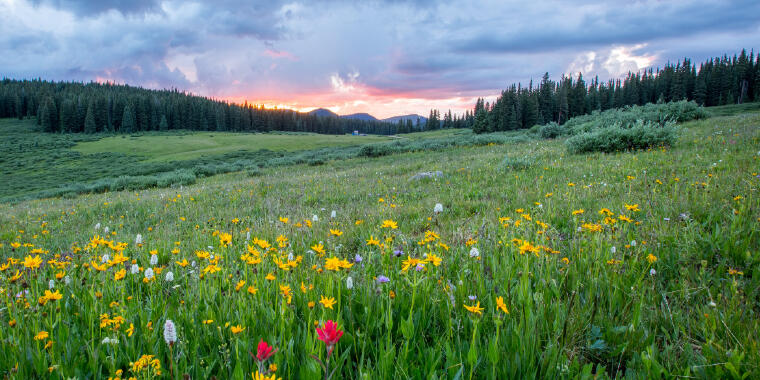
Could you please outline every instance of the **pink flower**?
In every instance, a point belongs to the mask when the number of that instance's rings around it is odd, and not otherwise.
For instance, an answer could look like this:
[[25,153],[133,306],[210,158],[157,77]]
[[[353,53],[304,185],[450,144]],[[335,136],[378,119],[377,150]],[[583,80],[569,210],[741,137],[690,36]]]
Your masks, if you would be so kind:
[[273,354],[277,352],[277,349],[267,343],[261,339],[258,345],[256,358],[259,362],[263,362],[270,358]]
[[336,324],[333,320],[329,320],[324,323],[323,328],[315,327],[318,335],[318,339],[322,340],[326,344],[328,348],[328,352],[331,353],[334,346],[339,340],[343,334],[343,331],[338,329]]

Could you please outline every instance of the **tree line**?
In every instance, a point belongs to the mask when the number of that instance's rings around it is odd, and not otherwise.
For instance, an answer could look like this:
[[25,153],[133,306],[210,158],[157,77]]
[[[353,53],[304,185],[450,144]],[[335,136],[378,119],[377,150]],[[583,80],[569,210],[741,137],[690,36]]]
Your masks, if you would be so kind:
[[427,127],[431,129],[452,127],[457,128],[471,128],[477,133],[522,129],[554,122],[561,124],[573,117],[614,108],[651,103],[690,100],[704,106],[715,106],[760,101],[760,54],[743,50],[739,55],[718,57],[700,63],[698,68],[687,57],[682,61],[667,64],[662,68],[646,70],[642,72],[630,73],[624,78],[602,82],[596,77],[587,83],[581,72],[575,78],[563,75],[558,81],[551,80],[548,73],[544,74],[540,84],[534,85],[532,79],[528,85],[513,84],[501,93],[493,103],[486,102],[481,97],[477,100],[473,111],[458,118],[449,111],[441,122],[438,110],[432,110]]
[[176,90],[152,90],[111,83],[60,82],[41,80],[15,80],[6,78],[0,81],[0,118],[17,117],[34,117],[45,132],[80,133],[131,133],[145,131],[190,130],[209,131],[258,132],[278,131],[309,132],[325,134],[345,134],[357,130],[363,133],[387,135],[417,131],[420,127],[409,122],[395,123],[328,117],[285,109],[266,109],[262,106],[245,103],[240,105],[198,96]]

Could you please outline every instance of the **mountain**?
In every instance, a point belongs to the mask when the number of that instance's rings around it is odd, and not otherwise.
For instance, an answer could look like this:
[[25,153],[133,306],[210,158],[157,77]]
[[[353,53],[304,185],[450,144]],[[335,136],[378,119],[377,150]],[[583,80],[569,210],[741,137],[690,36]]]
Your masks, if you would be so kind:
[[420,115],[414,114],[407,114],[409,115],[396,116],[388,118],[382,119],[380,121],[395,123],[398,123],[399,120],[412,120],[412,122],[416,124],[418,117],[419,119],[421,124],[422,124],[426,123],[427,119],[426,117]]
[[320,117],[335,117],[345,119],[365,121],[377,121],[397,124],[399,120],[411,120],[415,125],[419,118],[421,124],[426,124],[427,118],[417,114],[410,114],[391,117],[383,119],[379,119],[367,113],[357,113],[346,115],[339,115],[325,108],[319,108],[308,112],[308,114]]
[[307,113],[309,114],[313,114],[319,117],[338,117],[338,115],[330,110],[328,109],[322,108],[318,108]]
[[367,113],[353,113],[355,114],[345,115],[341,115],[340,118],[351,119],[369,121],[377,121],[378,119],[371,115]]

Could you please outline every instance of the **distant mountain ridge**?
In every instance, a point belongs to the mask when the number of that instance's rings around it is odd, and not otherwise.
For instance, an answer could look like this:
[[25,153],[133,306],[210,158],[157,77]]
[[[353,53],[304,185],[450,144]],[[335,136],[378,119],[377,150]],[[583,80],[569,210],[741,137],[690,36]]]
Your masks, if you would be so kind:
[[322,117],[334,117],[346,119],[369,121],[377,121],[393,123],[398,123],[399,119],[404,121],[411,120],[415,125],[418,119],[420,120],[420,124],[426,123],[427,119],[426,117],[416,114],[411,114],[389,117],[390,118],[379,119],[368,113],[357,113],[345,115],[339,115],[329,109],[323,108],[318,108],[307,113]]

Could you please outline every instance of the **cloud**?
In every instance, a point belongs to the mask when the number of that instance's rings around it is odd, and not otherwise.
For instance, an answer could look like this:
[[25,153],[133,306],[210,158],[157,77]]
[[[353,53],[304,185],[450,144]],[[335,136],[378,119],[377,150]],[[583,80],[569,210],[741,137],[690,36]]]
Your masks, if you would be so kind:
[[545,71],[555,79],[565,74],[597,75],[603,80],[689,56],[697,62],[714,55],[732,54],[742,47],[758,48],[756,35],[760,35],[760,3],[753,1],[722,1],[694,0],[672,1],[577,1],[427,0],[374,0],[363,2],[333,0],[302,2],[295,0],[248,1],[244,0],[191,1],[169,0],[105,1],[61,0],[0,0],[0,76],[88,81],[98,79],[156,88],[174,87],[211,97],[299,108],[328,107],[346,112],[369,112],[384,117],[398,112],[426,114],[431,107],[461,111],[468,109],[479,95],[492,99],[513,82],[538,81]]

